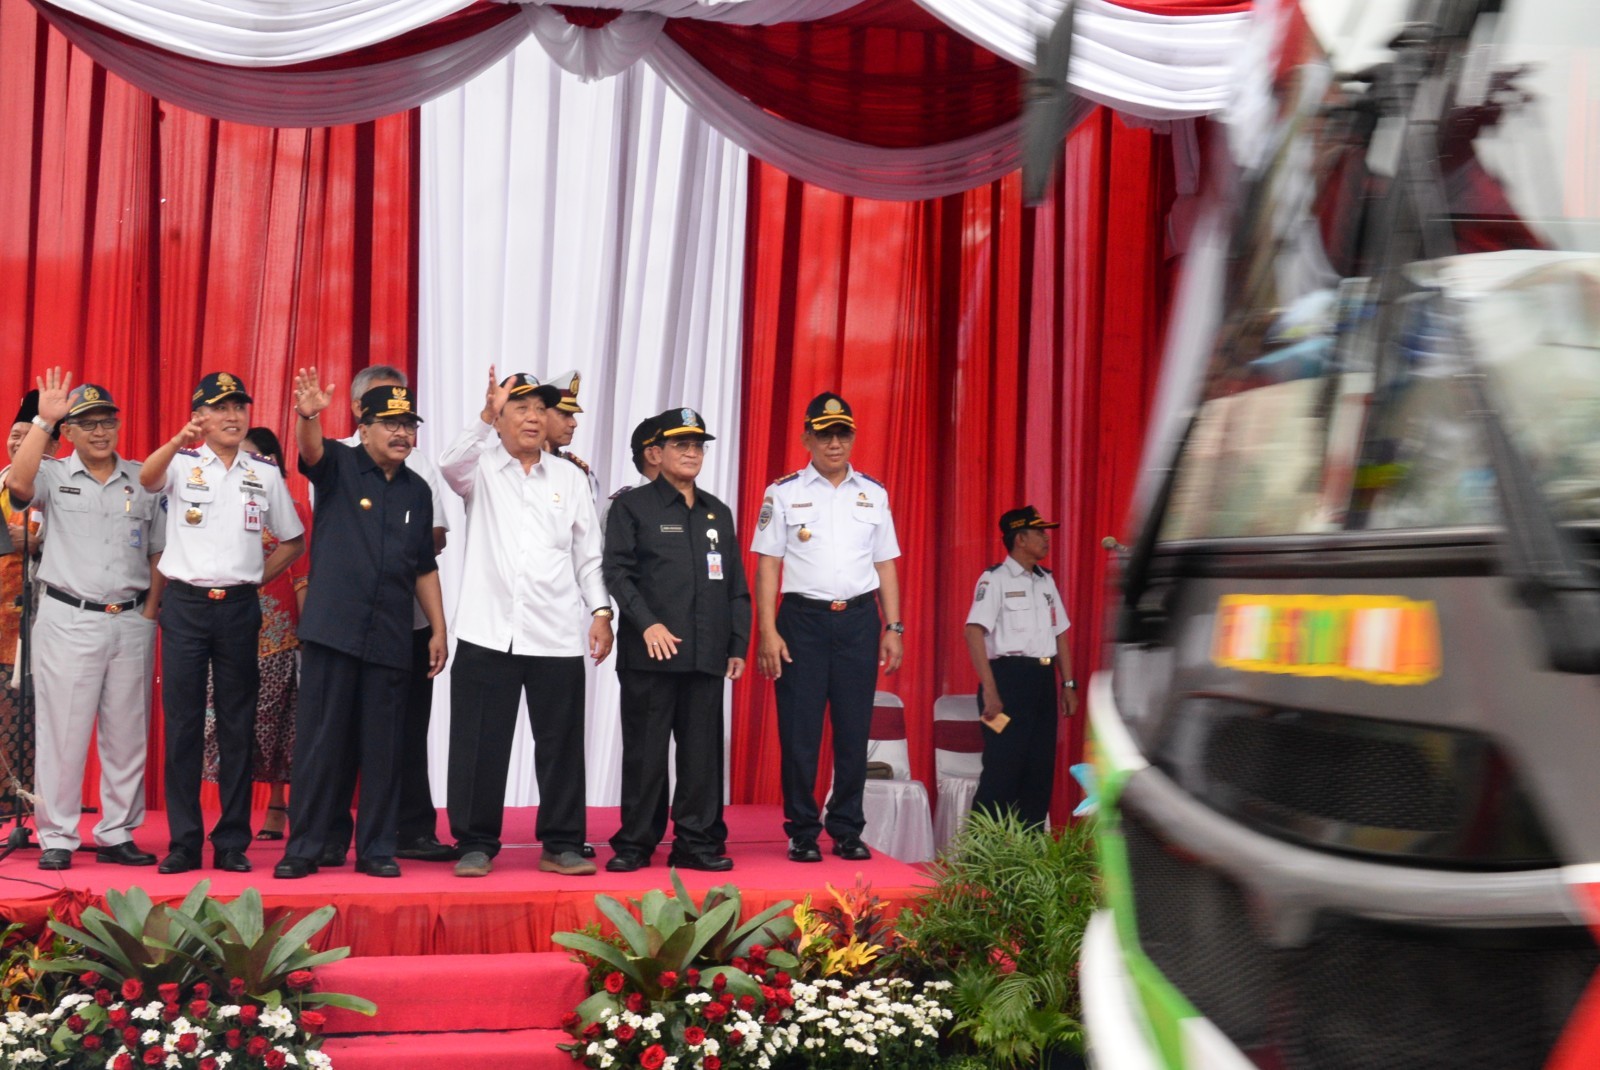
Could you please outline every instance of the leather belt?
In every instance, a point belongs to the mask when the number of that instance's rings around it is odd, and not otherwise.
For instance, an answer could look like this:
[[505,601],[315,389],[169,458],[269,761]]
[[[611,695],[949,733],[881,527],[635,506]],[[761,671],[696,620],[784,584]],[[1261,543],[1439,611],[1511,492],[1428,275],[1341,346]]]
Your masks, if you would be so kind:
[[148,592],[140,592],[134,599],[118,603],[99,603],[77,598],[50,585],[45,585],[45,592],[49,597],[73,607],[94,612],[101,612],[113,615],[139,607],[146,601]]
[[784,603],[793,602],[807,608],[824,610],[834,612],[840,612],[860,606],[876,600],[877,591],[875,590],[849,599],[833,600],[816,599],[792,593],[783,594]]
[[990,660],[997,661],[1005,661],[1018,662],[1045,667],[1052,665],[1054,660],[1053,656],[1039,657],[1033,657],[1021,655],[1003,655]]
[[203,587],[176,580],[168,579],[167,584],[169,589],[194,597],[207,599],[213,601],[225,601],[249,596],[255,597],[259,588],[253,584],[243,584],[214,587]]

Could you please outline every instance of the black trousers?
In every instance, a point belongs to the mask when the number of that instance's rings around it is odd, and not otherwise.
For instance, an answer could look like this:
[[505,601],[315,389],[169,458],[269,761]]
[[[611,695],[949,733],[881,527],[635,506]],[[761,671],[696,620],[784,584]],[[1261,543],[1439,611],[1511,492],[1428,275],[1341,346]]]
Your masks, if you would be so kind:
[[451,675],[451,717],[447,795],[450,826],[460,852],[482,851],[492,856],[500,850],[509,761],[520,697],[526,696],[535,748],[535,772],[540,798],[535,835],[552,852],[580,851],[585,840],[586,786],[584,739],[584,670],[582,657],[543,657],[499,652],[459,640]]
[[199,798],[203,756],[208,672],[214,680],[214,705],[219,758],[218,786],[222,812],[209,837],[217,850],[244,850],[253,842],[250,824],[251,769],[259,686],[258,639],[262,618],[259,599],[252,590],[237,591],[223,601],[168,585],[160,608],[162,697],[165,725],[165,788],[170,850],[183,849],[199,856],[206,836]]
[[727,830],[723,818],[723,678],[702,672],[666,672],[620,669],[622,740],[621,827],[610,841],[614,851],[650,855],[665,833],[659,803],[666,793],[669,740],[676,739],[676,783],[672,794],[671,815],[675,831],[674,851],[721,854],[726,846]]
[[865,825],[862,805],[868,746],[877,678],[881,619],[873,600],[838,613],[785,599],[779,607],[776,624],[792,658],[775,684],[781,754],[781,771],[787,836],[815,840],[824,827],[814,789],[825,710],[831,718],[834,767],[833,787],[826,819],[826,830],[835,840],[859,837]]
[[[400,741],[398,839],[400,844],[410,844],[424,836],[436,836],[438,814],[433,802],[429,777],[428,737],[434,682],[429,675],[430,668],[428,647],[432,634],[431,626],[413,630],[411,667],[408,676]],[[353,760],[346,771],[340,793],[335,796],[324,843],[345,849],[350,845],[354,828],[352,806],[356,784],[356,771]]]
[[[984,728],[983,768],[972,806],[996,812],[1009,808],[1028,824],[1042,825],[1047,821],[1054,783],[1059,712],[1055,670],[1034,658],[1004,657],[990,660],[1001,702],[1011,721],[1000,734]],[[977,701],[981,712],[984,701],[981,686]]]
[[356,855],[363,859],[391,859],[396,851],[402,729],[408,670],[378,665],[313,642],[302,642],[301,679],[290,800],[290,835],[284,855],[315,861],[324,847],[336,814],[348,818],[350,770],[358,769],[361,779],[360,813],[355,825]]

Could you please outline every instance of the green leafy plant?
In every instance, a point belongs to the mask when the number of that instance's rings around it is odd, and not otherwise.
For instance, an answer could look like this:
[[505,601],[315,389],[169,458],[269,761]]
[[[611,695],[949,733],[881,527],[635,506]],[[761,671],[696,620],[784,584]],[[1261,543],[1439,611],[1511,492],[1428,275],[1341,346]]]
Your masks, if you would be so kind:
[[810,895],[793,911],[798,929],[797,951],[802,976],[845,977],[862,978],[892,974],[897,968],[903,943],[885,904],[858,875],[856,885],[842,892],[829,883],[825,886],[833,902],[829,905],[814,906]]
[[995,816],[975,810],[964,829],[934,868],[935,888],[901,922],[907,965],[953,980],[954,987],[945,997],[956,1016],[951,1032],[969,1041],[992,1067],[1016,1067],[1035,1064],[1051,1048],[1083,1049],[1083,1034],[1078,984],[1078,959],[1083,934],[1095,906],[1097,886],[1090,822],[1053,830],[1027,826],[1013,815]]
[[144,890],[132,887],[125,893],[110,889],[104,894],[108,910],[90,906],[80,914],[80,929],[52,919],[48,928],[80,947],[77,954],[36,958],[33,966],[41,972],[79,973],[90,969],[119,982],[136,979],[147,984],[184,983],[194,980],[193,954],[201,945],[179,920],[198,921],[210,882],[198,883],[177,907],[154,903]]

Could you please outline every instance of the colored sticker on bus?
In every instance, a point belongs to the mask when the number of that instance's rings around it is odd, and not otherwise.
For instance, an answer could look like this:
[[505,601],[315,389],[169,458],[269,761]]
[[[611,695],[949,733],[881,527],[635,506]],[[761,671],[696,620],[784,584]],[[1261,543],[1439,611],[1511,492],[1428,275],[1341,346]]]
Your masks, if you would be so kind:
[[1239,594],[1223,596],[1219,601],[1212,651],[1216,665],[1243,671],[1332,678],[1388,685],[1421,685],[1438,678],[1443,665],[1435,603],[1381,595],[1285,595]]

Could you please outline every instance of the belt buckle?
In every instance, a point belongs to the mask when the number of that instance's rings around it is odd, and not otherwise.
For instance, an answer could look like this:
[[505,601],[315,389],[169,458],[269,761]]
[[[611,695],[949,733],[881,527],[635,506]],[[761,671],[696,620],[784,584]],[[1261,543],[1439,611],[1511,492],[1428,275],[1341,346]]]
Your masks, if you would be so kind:
[[210,600],[219,601],[226,599],[227,595],[227,591],[222,588],[211,588],[207,590],[207,596]]
[[1052,664],[1053,658],[1048,656],[1038,658],[1039,665],[1048,667]]
[[111,615],[120,614],[124,608],[121,604],[107,604],[104,608],[104,612]]
[[835,599],[829,603],[829,609],[834,612],[840,612],[849,608],[848,601]]

